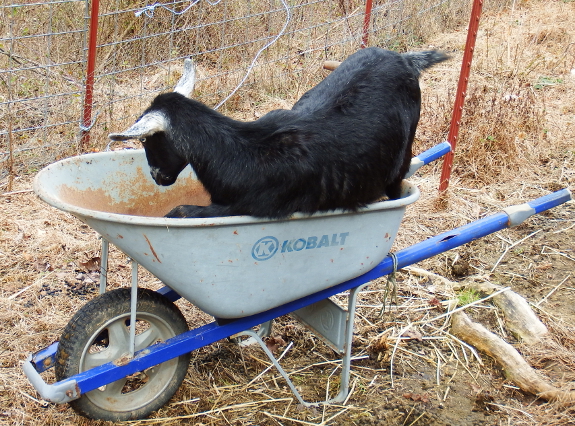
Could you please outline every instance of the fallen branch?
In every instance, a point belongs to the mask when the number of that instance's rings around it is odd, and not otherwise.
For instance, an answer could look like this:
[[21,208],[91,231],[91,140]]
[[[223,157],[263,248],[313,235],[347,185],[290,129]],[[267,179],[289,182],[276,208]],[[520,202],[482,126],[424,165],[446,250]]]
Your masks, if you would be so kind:
[[442,276],[432,272],[416,267],[408,266],[402,269],[411,273],[411,274],[426,278],[430,278],[433,279],[438,280],[443,284],[447,285],[455,289],[458,287],[458,283],[452,281]]
[[[510,290],[493,296],[493,302],[504,314],[506,322],[506,326],[517,339],[529,345],[537,344],[541,339],[549,334],[547,327],[541,322],[528,303],[522,296]],[[486,281],[485,282],[466,282],[465,286],[476,290],[483,294],[492,294],[504,288]]]
[[470,320],[466,314],[460,311],[453,315],[452,320],[451,333],[470,344],[491,357],[501,366],[507,378],[512,381],[524,391],[538,396],[549,401],[555,401],[566,404],[575,402],[575,392],[561,390],[546,382],[524,359],[517,350],[481,325]]

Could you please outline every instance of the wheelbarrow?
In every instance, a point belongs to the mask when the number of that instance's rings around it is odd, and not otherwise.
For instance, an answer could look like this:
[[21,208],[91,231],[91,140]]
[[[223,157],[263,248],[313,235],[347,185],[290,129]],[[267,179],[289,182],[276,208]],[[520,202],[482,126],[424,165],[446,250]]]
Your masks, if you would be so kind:
[[[559,205],[571,199],[571,193],[565,189],[486,217],[391,254],[390,250],[407,206],[415,202],[420,195],[418,187],[405,180],[400,199],[377,202],[355,212],[335,211],[308,216],[297,214],[285,220],[266,220],[246,216],[178,219],[161,217],[173,207],[182,204],[208,205],[211,200],[190,168],[184,171],[173,186],[159,187],[150,178],[144,150],[124,150],[83,155],[59,161],[41,170],[34,182],[34,191],[48,204],[72,214],[102,235],[102,265],[99,295],[79,310],[65,327],[59,341],[29,356],[22,366],[26,376],[43,399],[55,403],[68,403],[79,413],[90,418],[114,421],[143,418],[160,408],[173,396],[186,376],[191,351],[233,336],[247,336],[258,343],[285,380],[300,403],[310,406],[319,402],[306,402],[263,340],[275,318],[289,314],[309,328],[342,357],[339,394],[321,403],[344,402],[349,392],[352,337],[357,295],[370,282],[402,268],[510,226],[516,226],[532,215]],[[108,243],[114,244],[132,260],[132,287],[106,291]],[[173,302],[182,297],[218,320],[190,330],[184,317]],[[408,175],[451,150],[445,141],[414,158]],[[138,288],[138,264],[143,266],[166,286],[157,291]],[[347,311],[328,298],[348,290]],[[56,382],[48,384],[40,374],[54,366]]]

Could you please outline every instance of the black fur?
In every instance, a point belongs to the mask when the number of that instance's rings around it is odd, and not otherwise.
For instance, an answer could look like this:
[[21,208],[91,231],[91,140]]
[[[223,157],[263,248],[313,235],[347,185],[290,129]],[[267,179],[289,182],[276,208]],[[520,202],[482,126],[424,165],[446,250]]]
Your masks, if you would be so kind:
[[204,217],[242,215],[270,218],[285,218],[296,212],[311,213],[336,209],[356,210],[386,195],[393,199],[399,197],[401,182],[408,170],[412,155],[411,148],[420,114],[420,92],[418,77],[422,70],[448,58],[445,54],[433,51],[401,54],[378,48],[367,48],[354,53],[320,83],[303,95],[291,110],[274,110],[254,122],[236,121],[178,93],[166,93],[156,97],[146,112],[161,111],[169,120],[168,130],[146,137],[145,146],[148,163],[158,171],[153,174],[158,185],[171,185],[187,164],[191,164],[199,179],[211,195],[212,205],[206,207],[182,205],[169,212],[167,217]]

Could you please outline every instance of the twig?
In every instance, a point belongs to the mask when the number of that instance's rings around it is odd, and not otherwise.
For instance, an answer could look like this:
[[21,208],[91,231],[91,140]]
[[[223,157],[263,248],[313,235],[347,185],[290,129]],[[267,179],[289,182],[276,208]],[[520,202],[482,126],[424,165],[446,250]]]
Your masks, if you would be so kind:
[[196,402],[200,400],[200,398],[193,398],[188,400],[175,402],[169,405],[171,406],[175,406],[189,403],[194,402]]
[[503,409],[511,410],[519,412],[525,415],[531,419],[533,419],[533,416],[526,412],[522,410],[515,408],[502,405],[494,403],[487,403],[487,405],[491,405]]
[[[329,422],[338,416],[342,414],[350,409],[350,407],[345,407],[344,409],[339,412],[335,414],[329,418],[324,422],[321,424],[329,424]],[[343,403],[346,404],[347,402],[347,398],[346,401]],[[355,386],[355,382],[357,382],[357,379],[354,383],[354,387]]]
[[469,365],[469,360],[465,351],[465,347],[462,345],[461,344],[461,348],[463,356],[466,362],[466,365]]
[[442,402],[445,402],[447,398],[448,394],[450,390],[450,386],[448,386],[445,392],[442,400],[444,401]]
[[[335,360],[330,360],[309,365],[308,365],[297,370],[285,373],[289,376],[291,376],[295,374],[300,373],[311,368],[323,365],[330,364],[335,364],[339,365],[343,361],[340,359]],[[370,358],[366,355],[364,356],[359,356],[351,357],[350,362]],[[261,383],[266,383],[283,377],[279,375],[267,380]]]
[[574,227],[575,227],[575,221],[574,223],[569,226],[569,227],[559,230],[553,232],[553,234],[563,233],[564,232]]
[[435,351],[437,357],[442,360],[446,365],[447,363],[447,362],[445,358],[441,353],[437,347],[433,342],[430,342],[430,343],[433,347]]
[[[160,424],[165,424],[166,421],[173,420],[179,420],[193,418],[201,416],[206,415],[237,409],[252,407],[252,406],[257,405],[275,402],[286,401],[290,401],[294,398],[285,398],[271,399],[259,401],[254,401],[232,405],[192,414],[175,417],[169,417],[149,419],[143,419],[137,420],[137,423]],[[131,424],[137,424],[132,422],[131,422]]]
[[402,425],[403,426],[405,426],[406,423],[410,415],[411,415],[415,408],[415,406],[412,406],[410,411],[407,415]]
[[[447,341],[448,347],[449,345],[452,351],[452,352],[457,360],[458,364],[459,364],[466,370],[470,377],[474,379],[475,382],[479,384],[478,380],[477,379],[472,373],[466,364],[463,363],[460,358],[455,347],[452,347],[452,346],[451,342]],[[455,375],[451,377],[453,377],[456,375],[454,374]]]
[[[269,366],[265,368],[262,372],[248,383],[245,387],[246,388],[253,384],[256,381],[261,377],[275,365],[271,364]],[[280,361],[291,348],[293,346],[293,342],[294,341],[290,342],[286,348],[282,353],[277,359],[278,363]]]
[[431,358],[424,355],[421,355],[403,348],[399,347],[398,348],[398,349],[413,356],[418,357],[426,361],[431,363],[435,363],[435,361]]
[[32,287],[40,283],[47,277],[53,273],[54,272],[50,272],[45,275],[42,276],[33,283],[30,285],[22,289],[8,297],[6,298],[9,300],[13,299],[17,297]]
[[497,320],[500,331],[502,336],[506,338],[508,337],[506,332],[505,331],[503,323],[501,318],[496,309],[494,312]]
[[509,250],[536,234],[542,230],[537,230],[520,240],[512,244],[506,248],[504,252],[497,261],[491,270],[491,272],[493,272],[506,254],[507,254]]
[[308,422],[301,420],[283,416],[275,415],[265,411],[262,413],[268,416],[268,417],[285,420],[290,421],[301,424],[315,426],[321,425],[323,423],[314,423]]
[[436,378],[436,382],[437,386],[439,386],[441,382],[440,378],[441,378],[440,370],[441,366],[441,361],[439,357],[438,357],[437,361]]
[[[557,254],[573,261],[575,261],[575,258],[569,256],[557,250],[547,246],[543,246],[541,253],[542,254],[546,254],[548,255],[553,254]],[[549,248],[551,250],[555,252],[556,253],[548,253],[544,252],[545,248]]]
[[510,287],[506,287],[484,298],[460,307],[435,317],[429,320],[415,322],[414,325],[421,324],[427,324],[437,320],[468,308],[479,304],[489,299],[510,289]]
[[542,303],[549,297],[563,284],[570,278],[571,274],[569,274],[556,286],[543,298],[538,302],[536,304],[537,307]]
[[426,412],[422,412],[415,420],[408,425],[409,426],[413,426],[425,413]]
[[25,190],[13,191],[0,194],[1,196],[6,197],[17,194],[33,192],[33,189],[29,189]]
[[399,345],[399,343],[401,339],[400,337],[407,331],[411,328],[413,324],[411,323],[410,323],[399,332],[390,358],[390,375],[391,387],[393,390],[394,386],[393,371],[395,354]]
[[452,286],[458,284],[442,276],[417,267],[408,266],[403,268],[402,269],[407,271],[415,275],[416,275],[429,278],[433,278],[438,280],[445,284]]
[[464,346],[467,347],[474,356],[480,365],[483,366],[483,363],[475,348],[474,348],[465,342],[450,333],[446,331],[433,326],[434,325],[428,324],[428,326],[432,327],[446,335],[448,337],[454,340]]
[[43,407],[47,407],[49,404],[49,402],[44,400],[40,400],[35,398],[28,394],[20,390],[18,391],[24,396],[39,404]]

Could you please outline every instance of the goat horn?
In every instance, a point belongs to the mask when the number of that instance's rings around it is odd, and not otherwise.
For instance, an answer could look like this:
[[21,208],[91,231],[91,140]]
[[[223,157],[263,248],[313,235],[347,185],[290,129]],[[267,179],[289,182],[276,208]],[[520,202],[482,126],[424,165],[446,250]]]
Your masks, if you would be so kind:
[[191,94],[193,90],[195,85],[195,81],[196,69],[194,64],[191,58],[187,58],[184,62],[184,66],[182,75],[175,88],[174,87],[174,92],[179,93],[187,97]]
[[112,133],[108,136],[110,139],[118,141],[132,139],[139,139],[161,131],[164,131],[167,127],[168,122],[165,116],[158,112],[151,112],[141,117],[137,122],[125,131],[121,133]]

